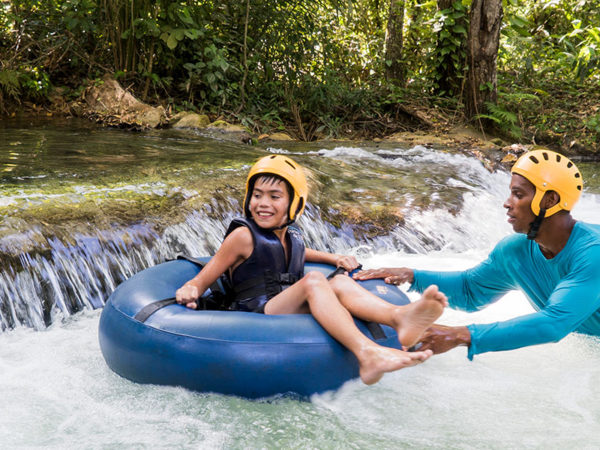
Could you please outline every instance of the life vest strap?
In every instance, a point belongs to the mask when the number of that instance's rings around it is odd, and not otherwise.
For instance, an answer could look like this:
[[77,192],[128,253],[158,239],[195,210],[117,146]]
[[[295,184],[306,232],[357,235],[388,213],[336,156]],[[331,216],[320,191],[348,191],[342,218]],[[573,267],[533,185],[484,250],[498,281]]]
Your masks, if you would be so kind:
[[269,299],[280,293],[283,289],[299,281],[299,277],[292,273],[274,273],[270,270],[266,270],[263,275],[252,278],[236,285],[233,288],[235,300],[242,300],[263,295],[267,295]]

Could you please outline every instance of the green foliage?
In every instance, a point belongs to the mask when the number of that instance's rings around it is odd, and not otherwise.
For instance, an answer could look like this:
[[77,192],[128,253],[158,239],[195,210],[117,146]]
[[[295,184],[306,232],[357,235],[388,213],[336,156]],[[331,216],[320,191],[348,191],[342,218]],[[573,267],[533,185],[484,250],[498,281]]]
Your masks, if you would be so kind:
[[[582,21],[578,19],[572,20],[573,30],[561,38],[562,41],[571,40],[569,47],[573,52],[564,51],[564,55],[570,63],[572,70],[580,83],[594,74],[600,74],[600,55],[597,50],[600,46],[600,26],[596,26],[588,25],[582,28]],[[573,41],[578,43],[573,45]]]
[[43,70],[37,67],[30,67],[20,72],[20,84],[26,95],[35,98],[44,98],[50,90],[51,86],[49,75]]
[[513,71],[520,75],[517,82],[530,86],[541,78],[571,78],[572,82],[582,82],[600,78],[600,56],[597,51],[600,44],[600,15],[594,2],[559,0],[543,0],[539,2],[510,2],[505,9],[505,21],[510,25],[502,28],[503,40],[499,54],[499,67],[503,70]]
[[185,63],[184,67],[189,73],[184,85],[185,90],[189,93],[189,100],[193,102],[197,92],[201,100],[206,103],[210,104],[219,99],[226,102],[227,94],[231,94],[231,90],[235,90],[235,84],[225,83],[227,80],[227,71],[234,66],[228,62],[225,49],[218,49],[213,43],[202,51],[196,53],[195,63]]
[[523,137],[523,114],[527,115],[539,110],[542,103],[538,95],[524,92],[499,92],[497,103],[485,102],[487,113],[476,116],[476,119],[486,119],[493,122],[498,128],[512,137],[517,139]]
[[596,134],[596,138],[599,142],[600,140],[600,114],[596,114],[590,117],[584,122],[586,127],[591,131]]
[[90,0],[70,0],[72,1],[63,3],[60,8],[62,20],[61,21],[65,29],[72,33],[83,35],[88,34],[92,34],[96,32],[98,28],[94,20],[94,13],[97,6],[96,1]]
[[19,78],[20,76],[20,72],[13,70],[2,70],[0,73],[0,91],[6,96],[18,101],[21,86]]
[[476,120],[486,119],[495,123],[500,129],[514,137],[520,137],[522,134],[521,130],[517,125],[517,120],[518,118],[516,114],[507,110],[502,106],[490,102],[486,102],[485,105],[488,111],[488,114],[480,114],[475,117]]
[[[108,71],[144,101],[171,104],[174,110],[187,109],[238,120],[257,132],[290,128],[301,138],[378,135],[396,130],[389,124],[406,116],[401,107],[406,103],[434,105],[460,121],[466,61],[466,46],[470,0],[404,0],[403,61],[407,86],[398,89],[385,78],[385,41],[390,2],[386,0],[294,0],[250,1],[84,0],[13,0],[0,3],[0,113],[6,103],[42,102],[54,85],[66,86],[73,97],[80,93],[85,79],[100,79]],[[590,139],[598,139],[598,115],[591,99],[598,97],[597,85],[600,80],[600,16],[595,2],[578,0],[506,0],[498,63],[498,104],[489,104],[484,115],[479,116],[515,138],[564,133],[572,129]],[[573,108],[591,102],[584,114],[568,114]],[[480,89],[494,90],[491,82]]]
[[22,98],[26,99],[39,100],[45,98],[49,91],[51,86],[48,74],[36,67],[25,67],[18,70],[8,69],[0,71],[0,96],[10,99],[19,104]]
[[453,96],[460,93],[466,67],[466,52],[465,45],[468,32],[468,6],[461,1],[457,0],[450,7],[437,11],[433,19],[434,29],[438,34],[438,40],[432,61],[433,65],[434,90],[439,95]]

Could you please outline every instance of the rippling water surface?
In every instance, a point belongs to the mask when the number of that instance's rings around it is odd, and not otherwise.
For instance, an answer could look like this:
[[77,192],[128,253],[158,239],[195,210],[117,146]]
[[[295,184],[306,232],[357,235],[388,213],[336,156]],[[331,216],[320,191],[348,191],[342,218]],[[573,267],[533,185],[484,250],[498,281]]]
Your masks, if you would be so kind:
[[[3,448],[583,448],[600,447],[600,339],[573,334],[558,343],[478,356],[470,363],[463,348],[433,358],[422,365],[386,375],[379,384],[369,387],[352,380],[339,390],[316,396],[307,402],[285,397],[254,401],[220,395],[193,393],[180,388],[139,385],[122,379],[108,369],[99,350],[97,331],[100,309],[108,291],[135,272],[182,252],[194,255],[211,254],[222,238],[224,228],[239,206],[240,187],[250,162],[268,152],[286,152],[310,170],[313,201],[300,223],[311,246],[356,255],[366,267],[407,265],[420,268],[455,270],[470,267],[482,259],[499,239],[511,232],[501,207],[510,177],[504,172],[489,173],[476,158],[421,147],[407,148],[371,144],[252,147],[187,134],[168,132],[134,133],[54,122],[46,124],[0,125],[1,200],[0,250],[3,258],[0,274],[0,442]],[[128,223],[122,216],[109,216],[112,227],[63,225],[38,220],[46,206],[59,204],[66,209],[90,201],[100,209],[114,201],[146,207],[133,198],[166,198],[181,194],[182,203],[201,195],[221,199],[167,220],[157,212],[154,216]],[[371,207],[398,205],[405,221],[378,236],[359,235],[349,223],[332,223],[325,208],[335,208],[352,201]],[[471,315],[447,310],[439,322],[449,324],[497,321],[532,311],[521,294],[513,293],[486,310]],[[574,213],[577,219],[600,223],[599,165],[581,164],[585,178],[591,181]]]

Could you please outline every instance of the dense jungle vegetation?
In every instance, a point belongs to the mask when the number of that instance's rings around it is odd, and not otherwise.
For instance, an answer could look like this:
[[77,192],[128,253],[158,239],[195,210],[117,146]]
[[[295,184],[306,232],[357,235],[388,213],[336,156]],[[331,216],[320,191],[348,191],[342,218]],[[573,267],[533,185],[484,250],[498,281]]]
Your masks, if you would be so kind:
[[109,73],[144,102],[164,105],[169,111],[192,110],[238,122],[258,133],[286,129],[304,141],[326,136],[372,138],[415,127],[466,124],[493,129],[514,140],[559,146],[581,153],[600,152],[600,12],[594,0],[273,0],[214,1],[120,0],[25,0],[0,2],[0,114],[11,114],[22,109],[45,106],[56,93],[71,100],[77,98],[85,87]]

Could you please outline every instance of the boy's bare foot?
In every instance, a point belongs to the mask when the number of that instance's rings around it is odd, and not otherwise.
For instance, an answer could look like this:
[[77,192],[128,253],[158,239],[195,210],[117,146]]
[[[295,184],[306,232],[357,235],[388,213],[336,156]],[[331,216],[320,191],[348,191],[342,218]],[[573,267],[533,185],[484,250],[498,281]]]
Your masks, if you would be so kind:
[[359,372],[361,380],[368,385],[373,384],[380,380],[385,373],[416,365],[426,360],[433,354],[431,350],[416,352],[406,352],[401,350],[384,347],[377,345],[373,345],[367,347],[361,351],[359,361]]
[[439,291],[437,285],[430,285],[423,293],[421,298],[417,301],[401,307],[397,308],[394,313],[394,321],[400,343],[406,348],[410,347],[416,344],[425,330],[431,326],[434,322],[442,313],[445,306],[447,306],[447,297],[443,293]]

